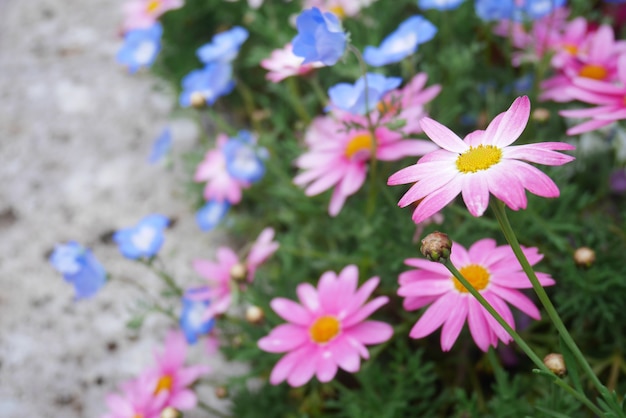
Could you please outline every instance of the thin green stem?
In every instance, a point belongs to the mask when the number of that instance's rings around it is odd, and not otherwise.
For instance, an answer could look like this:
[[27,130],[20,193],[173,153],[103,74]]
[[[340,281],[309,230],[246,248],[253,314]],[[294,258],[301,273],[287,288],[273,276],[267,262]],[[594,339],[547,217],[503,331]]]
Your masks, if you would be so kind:
[[294,77],[288,77],[286,82],[291,104],[293,105],[296,112],[305,124],[308,125],[311,121],[311,117],[302,103],[300,92],[296,81]]
[[580,393],[570,386],[564,381],[557,376],[545,366],[543,362],[520,336],[504,319],[491,305],[458,270],[448,259],[444,265],[454,276],[477,300],[496,320],[506,331],[537,367],[543,372],[552,376],[555,384],[561,387],[598,415],[602,416],[602,411],[588,399],[584,394]]
[[255,116],[255,108],[254,97],[251,90],[244,81],[238,78],[236,80],[236,88],[242,98],[245,110],[251,123],[253,127],[254,131],[258,132],[262,131],[259,121]]
[[164,281],[164,282],[177,296],[182,297],[184,292],[177,284],[171,276],[163,270],[153,266],[153,261],[157,258],[155,257],[147,260],[145,259],[139,259],[139,261],[145,265],[159,277]]
[[591,367],[571,336],[560,317],[545,290],[539,281],[533,269],[521,248],[516,236],[510,224],[502,201],[497,200],[490,205],[506,239],[529,279],[535,292],[551,320],[565,343],[571,351],[581,366],[589,376],[599,393],[604,393],[606,389],[593,371]]
[[234,135],[237,133],[235,129],[222,117],[220,113],[214,110],[213,108],[208,107],[206,108],[207,112],[206,113],[215,124],[219,130],[223,131],[228,135]]

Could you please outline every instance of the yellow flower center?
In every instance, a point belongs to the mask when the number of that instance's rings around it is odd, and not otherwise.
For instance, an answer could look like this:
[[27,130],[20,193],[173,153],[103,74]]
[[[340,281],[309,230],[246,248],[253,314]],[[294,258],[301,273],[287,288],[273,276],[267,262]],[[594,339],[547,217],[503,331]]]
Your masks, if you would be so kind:
[[337,5],[330,8],[329,11],[334,14],[340,19],[344,19],[346,15],[345,12],[345,11],[341,6]]
[[359,156],[369,157],[370,154],[373,148],[373,141],[372,136],[368,133],[361,133],[354,136],[347,145],[345,150],[345,154],[349,159],[356,155]]
[[159,0],[151,0],[147,2],[146,7],[146,11],[149,13],[154,13],[160,7],[161,3],[161,1]]
[[309,332],[313,341],[319,344],[324,344],[328,342],[334,338],[339,334],[340,330],[340,323],[335,317],[331,316],[322,316],[316,320],[310,328]]
[[597,80],[604,80],[608,75],[607,71],[604,67],[597,65],[590,64],[583,66],[579,73],[580,76]]
[[136,414],[132,417],[135,418],[143,418],[143,414]]
[[569,44],[563,47],[566,51],[572,55],[576,55],[578,51],[578,50],[577,46]]
[[500,148],[492,145],[480,145],[476,147],[472,147],[457,158],[456,163],[458,169],[463,173],[473,173],[478,171],[485,170],[496,164],[501,160],[502,152]]
[[[463,276],[475,289],[479,291],[485,288],[489,283],[490,274],[485,268],[479,265],[474,264],[470,264],[460,269],[460,272]],[[468,291],[459,280],[452,276],[455,287],[459,292],[464,293],[468,293]]]
[[164,390],[170,391],[172,388],[173,384],[173,380],[171,376],[167,375],[165,375],[160,378],[157,384],[157,386],[154,392],[155,395]]

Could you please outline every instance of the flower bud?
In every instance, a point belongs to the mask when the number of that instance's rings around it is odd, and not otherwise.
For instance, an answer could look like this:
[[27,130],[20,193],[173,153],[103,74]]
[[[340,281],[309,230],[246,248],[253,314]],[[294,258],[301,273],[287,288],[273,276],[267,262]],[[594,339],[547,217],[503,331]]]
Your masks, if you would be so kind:
[[575,250],[574,256],[574,260],[577,265],[584,267],[590,267],[595,261],[596,257],[595,253],[591,248],[587,247],[581,247]]
[[249,306],[246,310],[246,319],[249,323],[254,324],[258,324],[262,322],[264,318],[264,312],[260,307],[256,306]]
[[563,356],[557,353],[550,353],[544,357],[543,362],[547,368],[558,376],[561,377],[565,375],[567,371]]
[[451,251],[452,243],[447,234],[435,231],[424,238],[421,242],[420,252],[430,261],[445,263],[449,258]]
[[205,107],[206,103],[205,96],[201,93],[196,91],[191,94],[190,99],[191,106],[195,108],[201,108]]
[[160,418],[181,418],[183,417],[182,413],[174,408],[170,407],[166,407],[168,408],[163,409],[161,413]]
[[228,397],[228,389],[224,386],[219,386],[215,388],[215,396],[219,399],[223,399],[227,397]]
[[544,108],[536,108],[532,113],[532,118],[534,121],[541,122],[546,122],[550,117],[550,112],[548,109]]
[[230,278],[236,281],[243,281],[246,279],[247,273],[247,269],[244,264],[238,263],[232,267],[230,271]]

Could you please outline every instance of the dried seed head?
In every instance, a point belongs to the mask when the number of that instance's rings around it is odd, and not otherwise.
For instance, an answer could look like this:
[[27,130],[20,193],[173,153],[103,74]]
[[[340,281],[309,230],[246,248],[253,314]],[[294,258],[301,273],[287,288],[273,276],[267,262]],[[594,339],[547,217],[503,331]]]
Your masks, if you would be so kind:
[[231,268],[230,273],[230,277],[234,280],[240,282],[245,280],[247,275],[247,269],[244,264],[238,263]]
[[260,307],[256,306],[249,306],[246,310],[246,319],[249,323],[254,324],[258,324],[262,322],[264,318],[264,312]]
[[563,356],[557,353],[550,353],[544,357],[543,362],[546,367],[558,376],[563,377],[567,371]]
[[574,253],[574,260],[577,265],[585,267],[589,267],[595,262],[596,258],[595,252],[591,248],[587,247],[579,247]]
[[424,238],[421,242],[420,252],[430,261],[445,263],[449,258],[451,251],[452,243],[447,234],[441,232],[435,231]]

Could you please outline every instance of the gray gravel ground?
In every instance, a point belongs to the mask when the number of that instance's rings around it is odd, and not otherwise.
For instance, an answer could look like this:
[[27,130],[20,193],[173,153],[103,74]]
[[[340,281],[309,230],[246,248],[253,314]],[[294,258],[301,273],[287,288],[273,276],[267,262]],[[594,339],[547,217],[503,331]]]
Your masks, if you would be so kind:
[[[193,258],[212,258],[214,244],[222,237],[199,232],[182,191],[181,178],[160,165],[154,166],[145,163],[153,140],[168,122],[173,128],[175,154],[183,152],[196,142],[197,126],[188,120],[168,118],[175,99],[166,88],[147,74],[131,76],[116,64],[113,58],[121,42],[118,33],[122,0],[0,0],[0,405],[0,418],[56,418],[99,417],[105,410],[104,395],[151,363],[154,349],[159,347],[166,332],[166,320],[153,316],[138,333],[124,327],[140,292],[122,280],[138,281],[156,293],[161,283],[144,269],[121,257],[116,248],[101,239],[107,232],[136,223],[144,215],[156,212],[179,219],[175,227],[168,231],[162,252],[170,262],[169,269],[192,284],[200,282],[188,265]],[[113,276],[124,279],[111,282],[92,300],[74,302],[73,289],[47,264],[47,255],[55,243],[74,239],[90,247]],[[206,361],[214,366],[216,379],[238,367],[223,364],[218,357]],[[213,396],[213,388],[201,388],[202,400],[223,407]],[[192,354],[197,358],[205,358],[199,345]]]

